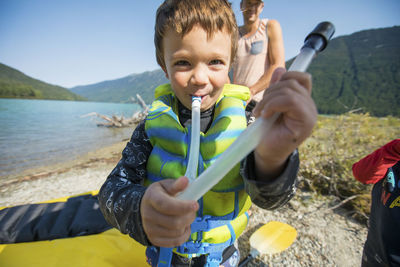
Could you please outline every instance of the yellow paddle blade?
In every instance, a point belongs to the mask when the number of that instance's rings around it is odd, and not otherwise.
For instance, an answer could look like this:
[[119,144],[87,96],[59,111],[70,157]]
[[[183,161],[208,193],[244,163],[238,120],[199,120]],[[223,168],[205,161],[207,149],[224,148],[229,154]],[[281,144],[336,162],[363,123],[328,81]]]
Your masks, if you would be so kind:
[[271,221],[261,227],[255,232],[251,235],[250,240],[250,244],[252,248],[256,250],[261,254],[271,254],[278,253],[284,250],[290,246],[294,241],[296,239],[297,233],[296,229],[289,225],[281,222],[275,221]]

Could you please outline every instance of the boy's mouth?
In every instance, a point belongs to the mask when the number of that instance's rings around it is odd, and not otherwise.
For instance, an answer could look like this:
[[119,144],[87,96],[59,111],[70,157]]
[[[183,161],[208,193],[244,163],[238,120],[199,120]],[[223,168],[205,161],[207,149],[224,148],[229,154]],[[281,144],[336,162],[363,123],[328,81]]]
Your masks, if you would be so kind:
[[203,101],[203,98],[207,95],[201,95],[203,96],[199,95],[191,95],[191,97],[200,97]]

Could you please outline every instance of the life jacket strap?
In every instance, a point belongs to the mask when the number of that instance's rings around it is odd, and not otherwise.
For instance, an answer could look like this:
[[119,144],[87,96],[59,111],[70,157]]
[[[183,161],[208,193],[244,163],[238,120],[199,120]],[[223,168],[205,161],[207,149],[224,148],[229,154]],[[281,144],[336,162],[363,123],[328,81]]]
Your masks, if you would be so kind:
[[[153,261],[147,262],[153,266],[162,267],[169,267],[171,266],[172,252],[172,248],[159,248],[158,258],[157,261],[157,265],[153,264]],[[204,266],[207,267],[216,267],[220,266],[220,264],[223,258],[223,254],[222,256],[223,251],[219,251],[217,252],[212,252],[208,254],[206,262]],[[150,247],[152,248],[158,250],[154,247]]]
[[205,263],[205,267],[219,267],[223,258],[222,251],[219,252],[211,253],[210,253],[207,258],[206,265]]
[[159,255],[157,267],[170,267],[171,265],[171,263],[173,252],[172,253],[173,248],[169,248],[161,247],[159,253]]
[[202,217],[196,217],[194,221],[191,225],[191,233],[200,232],[200,231],[205,232],[218,227],[226,225],[229,225],[231,220],[223,220],[219,219],[222,217],[216,217],[208,215],[206,215]]
[[[223,258],[222,254],[225,249],[230,246],[234,243],[236,239],[236,235],[232,226],[229,220],[220,220],[221,217],[217,217],[206,215],[202,217],[197,217],[191,225],[191,233],[196,232],[201,235],[203,231],[208,231],[215,228],[220,226],[227,225],[231,234],[231,238],[223,243],[213,243],[201,242],[201,239],[197,241],[188,241],[177,247],[176,248],[176,252],[183,254],[202,254],[200,255],[208,254],[207,261],[205,266],[210,267],[218,267],[221,262]],[[172,248],[160,248],[160,253],[158,261],[158,267],[170,266],[172,255]],[[245,212],[248,220],[249,218],[248,214],[249,213]]]
[[230,239],[225,242],[221,243],[215,243],[199,242],[189,241],[176,248],[176,252],[183,254],[208,254],[217,252],[221,252],[222,253],[224,249],[233,244],[232,239]]

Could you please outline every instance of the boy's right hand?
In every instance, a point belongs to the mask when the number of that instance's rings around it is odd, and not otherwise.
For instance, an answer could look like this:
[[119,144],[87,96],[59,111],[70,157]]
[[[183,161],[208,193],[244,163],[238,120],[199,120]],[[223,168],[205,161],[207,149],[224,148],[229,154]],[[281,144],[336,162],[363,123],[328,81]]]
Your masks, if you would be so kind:
[[180,177],[178,180],[170,179],[163,180],[152,184],[148,187],[141,201],[140,209],[143,227],[148,239],[154,246],[165,247],[173,247],[178,246],[187,241],[191,233],[190,226],[196,217],[196,213],[199,207],[197,202],[195,201],[180,200],[175,197],[176,194],[184,190],[188,184],[188,179],[185,177]]

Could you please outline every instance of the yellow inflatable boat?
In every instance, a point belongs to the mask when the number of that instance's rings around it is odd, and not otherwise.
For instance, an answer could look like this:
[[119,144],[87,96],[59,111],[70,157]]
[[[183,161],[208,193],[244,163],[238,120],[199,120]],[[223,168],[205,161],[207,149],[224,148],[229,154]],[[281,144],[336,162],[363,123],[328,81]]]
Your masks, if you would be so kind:
[[145,247],[135,241],[127,235],[122,234],[108,225],[102,215],[97,200],[96,191],[81,195],[53,200],[42,203],[32,204],[1,208],[0,213],[0,266],[14,267],[37,266],[55,266],[59,267],[82,266],[94,266],[98,267],[107,266],[147,266],[145,254]]

